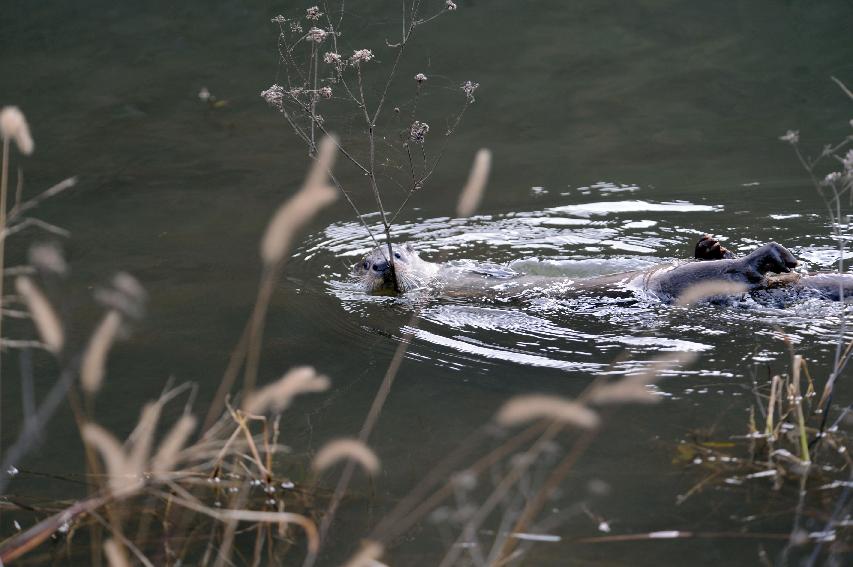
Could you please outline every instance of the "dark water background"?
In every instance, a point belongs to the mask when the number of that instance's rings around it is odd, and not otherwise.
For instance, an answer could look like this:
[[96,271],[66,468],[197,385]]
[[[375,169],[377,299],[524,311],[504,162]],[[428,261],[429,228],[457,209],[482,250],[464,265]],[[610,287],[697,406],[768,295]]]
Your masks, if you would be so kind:
[[[597,259],[636,267],[651,260],[685,257],[701,231],[723,234],[736,250],[774,239],[789,246],[814,269],[830,269],[835,257],[823,206],[787,145],[777,139],[789,128],[800,130],[804,147],[817,149],[848,134],[852,106],[828,76],[853,84],[850,2],[583,2],[477,0],[421,29],[400,76],[422,71],[431,76],[422,108],[439,125],[454,87],[467,79],[481,83],[476,98],[430,185],[404,216],[400,234],[430,254],[497,262],[551,260],[556,271],[577,269],[576,261]],[[143,401],[156,397],[169,377],[200,384],[199,411],[211,397],[253,302],[259,272],[258,241],[273,209],[298,188],[306,167],[305,150],[257,94],[277,79],[276,30],[268,18],[299,7],[272,2],[5,2],[0,13],[0,103],[21,105],[32,127],[37,153],[24,162],[28,195],[72,174],[80,177],[80,187],[44,206],[38,215],[73,232],[64,244],[72,264],[65,309],[75,322],[74,339],[82,343],[99,314],[90,290],[120,268],[136,275],[150,292],[150,312],[131,339],[119,345],[112,356],[109,381],[99,397],[98,419],[116,432],[130,431]],[[677,529],[724,531],[741,529],[737,518],[759,512],[748,489],[712,489],[677,507],[674,500],[702,476],[673,462],[676,443],[698,429],[722,438],[745,430],[751,378],[785,370],[788,359],[777,332],[790,332],[820,377],[830,361],[837,307],[811,303],[788,311],[706,308],[689,315],[656,305],[619,310],[603,304],[534,302],[519,306],[433,304],[421,314],[420,328],[371,442],[384,464],[367,526],[348,517],[335,548],[346,554],[387,506],[513,394],[537,390],[575,396],[590,380],[592,371],[625,370],[665,349],[691,348],[702,352],[696,365],[661,384],[662,405],[619,411],[569,481],[605,480],[613,490],[595,509],[619,533]],[[270,381],[295,364],[312,364],[332,378],[336,388],[322,401],[306,401],[288,417],[295,451],[315,450],[325,438],[356,433],[413,309],[404,303],[377,302],[342,293],[337,286],[355,253],[369,245],[342,201],[315,218],[288,269],[270,315],[260,379]],[[773,542],[704,540],[610,545],[543,544],[535,564],[684,564],[756,564],[759,546],[778,552]],[[375,50],[381,66],[391,59],[381,46],[398,22],[397,2],[352,2],[346,43]],[[83,466],[78,434],[67,413],[58,416],[41,450],[26,463],[29,470],[70,474]],[[478,219],[448,221],[477,147],[495,152],[491,182]],[[429,564],[441,541],[425,533],[389,555],[391,564]],[[593,216],[557,207],[635,200],[648,204],[685,201],[678,211],[645,206]],[[21,419],[15,380],[3,379],[3,446],[9,445]],[[22,476],[13,489],[47,498],[66,496],[76,488]],[[557,529],[565,539],[596,534],[596,523],[584,515]],[[203,86],[228,105],[211,109],[196,97]],[[50,386],[51,363],[37,360],[40,391]],[[357,122],[344,120],[340,131],[346,140],[359,139]],[[364,179],[346,179],[369,211]],[[405,85],[392,92],[392,103],[410,96]],[[16,259],[28,237],[8,243]],[[772,527],[784,532],[791,516],[783,516]]]

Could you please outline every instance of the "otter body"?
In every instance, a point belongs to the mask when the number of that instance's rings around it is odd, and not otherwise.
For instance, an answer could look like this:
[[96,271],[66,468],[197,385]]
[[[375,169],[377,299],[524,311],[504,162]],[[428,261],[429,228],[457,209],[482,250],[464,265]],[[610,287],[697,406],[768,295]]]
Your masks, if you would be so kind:
[[[410,244],[392,247],[393,261],[389,256],[389,248],[383,245],[372,250],[354,268],[353,273],[366,292],[392,294],[430,287],[448,296],[482,297],[486,296],[517,297],[535,289],[553,295],[571,295],[590,290],[609,295],[637,291],[649,292],[666,302],[674,301],[694,285],[707,282],[735,283],[747,292],[784,287],[795,290],[805,288],[817,290],[829,299],[837,300],[842,297],[853,297],[853,276],[845,274],[827,274],[801,275],[789,272],[799,263],[792,253],[778,243],[773,242],[763,245],[744,257],[737,258],[725,248],[709,246],[707,235],[700,242],[703,256],[698,255],[701,247],[697,244],[697,259],[707,258],[710,250],[720,259],[684,262],[670,267],[657,266],[650,269],[575,280],[567,278],[527,275],[497,266],[462,266],[451,263],[441,264],[424,261]],[[396,273],[396,287],[392,273]]]

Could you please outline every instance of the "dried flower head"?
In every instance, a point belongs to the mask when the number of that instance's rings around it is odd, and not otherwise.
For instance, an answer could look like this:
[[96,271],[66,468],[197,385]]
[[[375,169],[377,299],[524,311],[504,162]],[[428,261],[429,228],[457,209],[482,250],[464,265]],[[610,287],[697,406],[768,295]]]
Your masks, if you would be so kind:
[[285,23],[288,20],[282,15],[280,14],[270,19],[272,23],[281,24]]
[[4,140],[13,140],[16,144],[20,152],[25,155],[31,155],[34,149],[34,145],[27,122],[23,114],[17,106],[8,106],[0,110],[0,136]]
[[383,564],[378,561],[384,551],[383,545],[374,541],[366,540],[362,542],[362,548],[346,562],[342,567],[377,567]]
[[590,429],[598,426],[600,419],[597,413],[581,403],[552,396],[534,394],[517,396],[505,403],[496,416],[498,423],[505,426],[515,425],[537,419],[547,419],[580,427]]
[[853,148],[841,159],[843,167],[849,173],[853,172]]
[[467,182],[460,195],[457,207],[457,215],[460,217],[467,217],[473,214],[479,204],[487,182],[491,166],[491,151],[485,148],[481,148],[477,153]]
[[120,313],[115,310],[110,310],[101,322],[91,337],[81,363],[81,385],[84,391],[91,394],[99,390],[103,382],[107,356],[111,347],[118,335],[121,327],[122,321]]
[[307,38],[316,43],[321,43],[325,40],[328,35],[326,31],[316,27],[312,27],[307,33]]
[[262,98],[272,107],[282,111],[283,108],[283,100],[285,92],[283,87],[277,84],[273,84],[272,86],[260,93]]
[[290,28],[291,32],[296,33],[302,33],[303,29],[301,23],[297,21],[291,21],[290,24]]
[[64,343],[64,332],[58,316],[47,298],[30,278],[26,276],[19,276],[16,281],[16,287],[19,294],[24,298],[37,329],[47,349],[52,353],[56,354],[60,352]]
[[840,172],[830,172],[826,176],[822,182],[823,185],[830,186],[840,181],[842,176]]
[[333,52],[325,52],[323,59],[324,63],[329,64],[341,65],[342,61],[340,54]]
[[475,83],[469,80],[464,83],[461,88],[465,94],[467,99],[470,104],[475,101],[473,94],[477,89],[479,87],[479,83]]
[[451,0],[446,0],[445,4],[445,8],[449,11],[454,11],[457,9],[457,5]]
[[356,64],[369,61],[373,59],[374,55],[371,50],[367,49],[361,49],[353,52],[351,59],[352,64]]
[[67,265],[60,247],[55,244],[49,243],[43,243],[34,245],[29,249],[28,254],[29,263],[40,270],[58,275],[64,275],[67,271]]
[[423,144],[425,141],[425,137],[429,130],[429,126],[426,122],[415,121],[410,128],[410,140],[416,143]]
[[779,138],[781,140],[789,143],[793,145],[798,143],[799,139],[799,132],[792,130],[788,130],[784,135]]
[[318,452],[313,461],[312,466],[315,471],[321,472],[343,459],[352,459],[362,466],[369,474],[374,475],[379,471],[380,465],[379,459],[372,450],[363,443],[355,439],[340,439],[330,442],[323,446]]
[[331,88],[327,86],[326,86],[319,88],[318,92],[322,97],[326,99],[330,99],[331,98],[333,93]]
[[305,366],[292,369],[277,381],[249,395],[242,406],[247,413],[258,415],[271,411],[280,413],[289,406],[295,396],[305,393],[326,391],[331,383],[326,376],[318,375],[312,367]]
[[419,84],[424,82],[428,80],[427,76],[423,73],[419,73],[415,75],[414,80]]
[[306,10],[306,18],[310,20],[314,20],[315,21],[319,19],[323,14],[317,6],[313,6]]

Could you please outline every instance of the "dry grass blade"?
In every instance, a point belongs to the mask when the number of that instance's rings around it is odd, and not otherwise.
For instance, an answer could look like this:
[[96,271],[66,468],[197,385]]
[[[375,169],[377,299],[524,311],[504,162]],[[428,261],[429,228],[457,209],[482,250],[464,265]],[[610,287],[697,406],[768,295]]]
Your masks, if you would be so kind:
[[361,549],[344,564],[344,567],[373,567],[377,566],[379,557],[381,557],[384,551],[384,546],[378,542],[366,540],[362,544]]
[[371,475],[375,475],[380,470],[380,461],[373,451],[366,445],[360,441],[353,439],[338,439],[328,443],[320,449],[314,459],[312,465],[315,471],[322,472],[339,461],[346,459],[351,459],[359,464]]
[[748,291],[748,286],[741,283],[722,280],[710,280],[693,285],[686,289],[676,300],[676,305],[683,306],[691,305],[701,300],[715,297],[739,295]]
[[0,110],[0,136],[4,139],[9,139],[14,140],[19,150],[23,154],[28,155],[32,154],[34,147],[34,143],[29,130],[28,124],[23,114],[17,106],[8,106]]
[[64,331],[57,315],[51,304],[31,279],[25,276],[19,276],[16,280],[16,287],[18,292],[24,299],[30,311],[33,320],[45,345],[50,352],[56,354],[61,351],[64,343]]
[[504,404],[496,416],[497,423],[506,426],[516,425],[536,419],[547,419],[588,429],[597,427],[600,422],[598,414],[581,403],[553,396],[533,394],[514,397]]
[[147,403],[141,414],[138,424],[129,438],[128,473],[134,475],[141,475],[144,471],[150,454],[154,436],[159,419],[162,407],[160,403]]
[[81,384],[84,391],[91,394],[97,392],[102,385],[105,369],[106,357],[121,327],[122,318],[118,311],[110,310],[101,322],[91,338],[82,360],[81,367]]
[[98,450],[106,466],[110,486],[115,492],[124,489],[129,481],[127,473],[129,469],[125,453],[118,440],[110,433],[103,428],[93,423],[85,423],[80,430],[84,441]]
[[593,386],[586,399],[590,404],[603,405],[623,403],[656,403],[660,401],[660,397],[651,392],[647,386],[655,383],[661,379],[663,373],[676,367],[686,365],[694,361],[697,357],[696,352],[676,352],[664,354],[652,360],[652,364],[641,373],[630,375],[615,382],[607,383],[600,383]]
[[151,468],[153,473],[158,474],[164,474],[172,471],[172,468],[177,461],[178,455],[192,432],[193,432],[197,424],[195,416],[188,414],[181,417],[161,443],[159,448],[152,460]]
[[267,267],[275,266],[284,259],[296,232],[321,209],[338,198],[336,189],[328,184],[328,175],[334,162],[336,143],[332,137],[326,137],[320,143],[317,157],[307,177],[304,185],[297,194],[282,205],[275,214],[269,224],[261,243],[261,256]]
[[490,172],[492,155],[490,150],[483,148],[478,151],[475,157],[473,165],[467,182],[461,193],[457,206],[457,215],[460,217],[467,217],[473,214],[476,210],[482,197]]
[[130,564],[124,551],[118,543],[112,539],[104,541],[103,547],[106,558],[110,567],[130,567]]
[[327,376],[317,374],[313,367],[304,366],[292,369],[287,374],[277,381],[249,395],[243,405],[243,410],[249,414],[258,415],[265,413],[270,410],[279,413],[288,407],[295,396],[306,393],[326,391],[331,384]]

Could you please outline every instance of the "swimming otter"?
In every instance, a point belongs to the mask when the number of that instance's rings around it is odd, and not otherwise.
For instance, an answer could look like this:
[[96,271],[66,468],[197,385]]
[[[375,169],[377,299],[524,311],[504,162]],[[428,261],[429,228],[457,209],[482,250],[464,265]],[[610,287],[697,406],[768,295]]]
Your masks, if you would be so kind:
[[[742,284],[742,289],[749,292],[780,287],[797,287],[814,289],[837,301],[842,296],[853,297],[853,276],[844,274],[824,274],[802,275],[790,272],[799,263],[792,253],[780,244],[773,242],[763,245],[740,259],[711,236],[705,234],[697,244],[694,255],[699,261],[682,263],[671,267],[657,266],[645,271],[628,272],[577,280],[520,274],[509,269],[488,266],[481,269],[462,268],[446,264],[431,263],[422,259],[410,244],[394,247],[394,263],[399,292],[407,292],[434,284],[449,295],[469,295],[490,292],[513,296],[530,289],[540,288],[551,293],[567,293],[596,289],[603,291],[641,290],[651,292],[664,301],[674,301],[695,284],[713,281]],[[386,245],[373,249],[354,268],[353,272],[367,293],[395,293]]]

